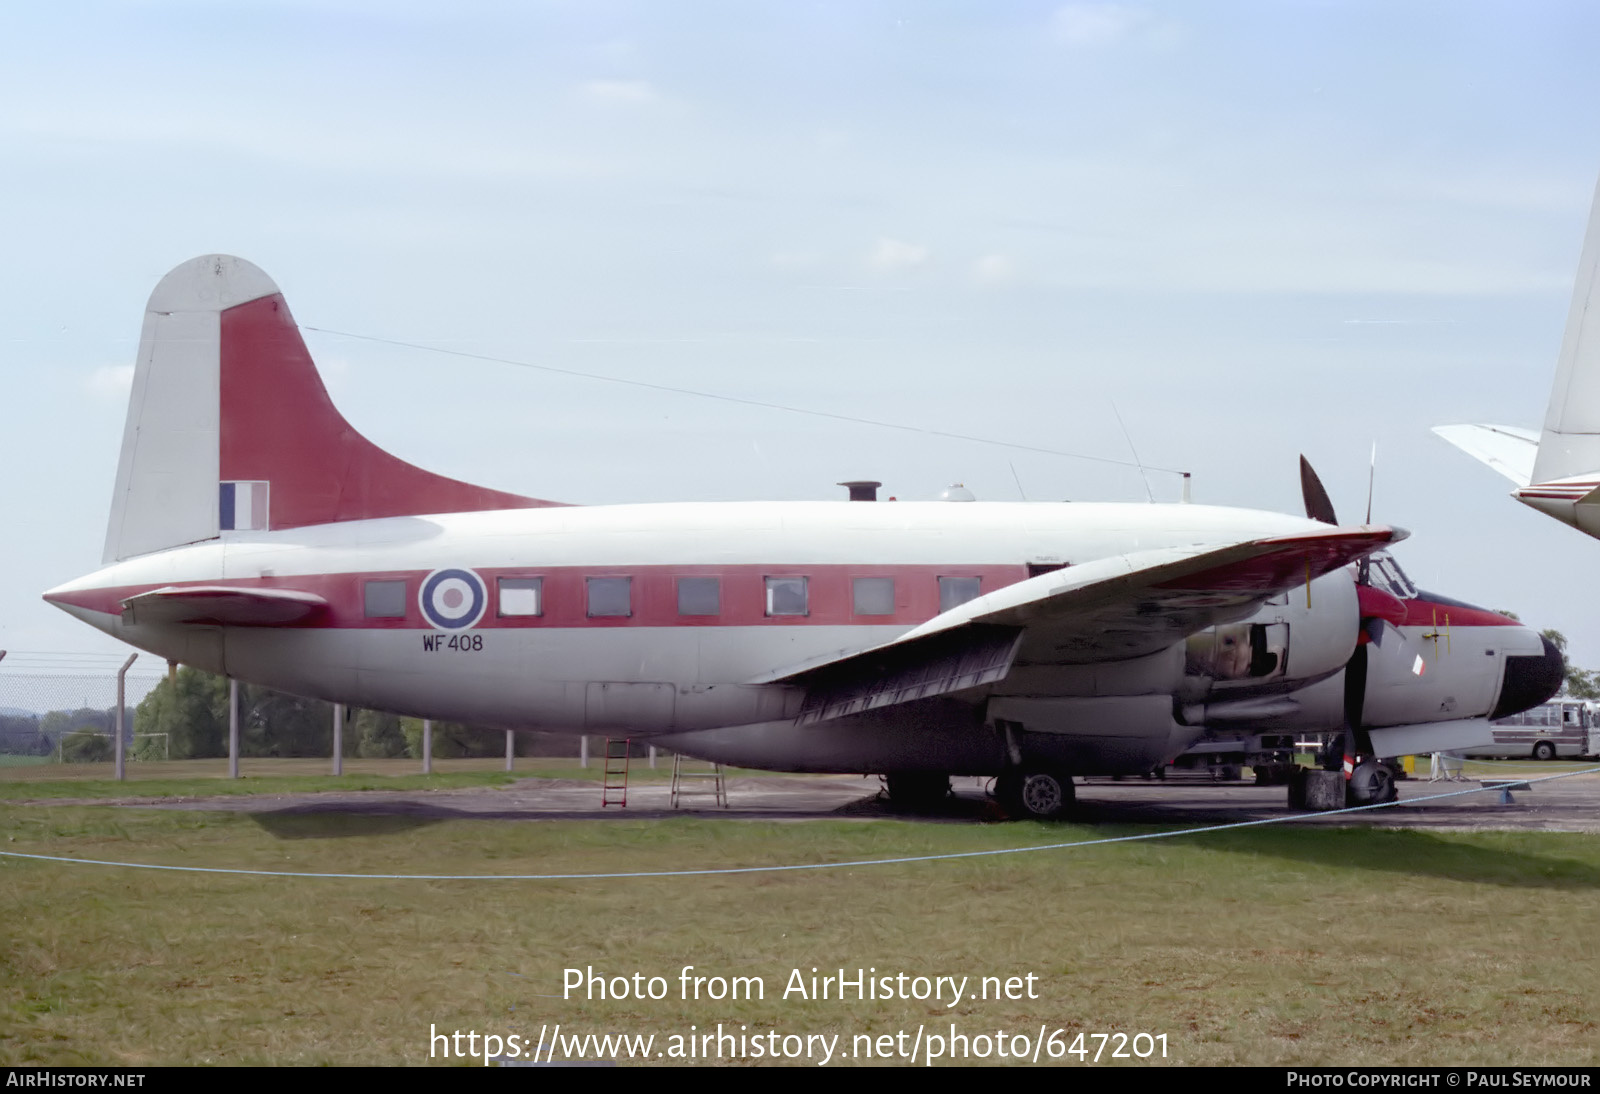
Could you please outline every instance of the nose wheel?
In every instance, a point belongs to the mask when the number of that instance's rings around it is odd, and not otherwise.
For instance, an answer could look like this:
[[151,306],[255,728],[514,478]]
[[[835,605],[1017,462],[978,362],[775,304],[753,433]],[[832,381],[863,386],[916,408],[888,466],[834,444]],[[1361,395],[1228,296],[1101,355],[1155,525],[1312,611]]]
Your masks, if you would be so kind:
[[1017,819],[1054,820],[1069,814],[1075,803],[1075,792],[1071,776],[1065,772],[1053,770],[1012,770],[1002,774],[996,779],[995,794],[1008,814]]
[[1392,771],[1388,766],[1373,759],[1364,759],[1356,765],[1347,784],[1347,798],[1350,805],[1383,804],[1398,800],[1398,788]]

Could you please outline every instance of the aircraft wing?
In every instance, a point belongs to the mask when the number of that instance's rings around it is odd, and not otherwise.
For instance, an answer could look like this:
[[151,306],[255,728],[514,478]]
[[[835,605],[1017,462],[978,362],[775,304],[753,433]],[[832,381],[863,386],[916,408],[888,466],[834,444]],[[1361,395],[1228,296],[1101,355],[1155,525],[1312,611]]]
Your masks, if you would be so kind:
[[1531,482],[1540,439],[1538,432],[1517,427],[1477,424],[1434,427],[1432,431],[1443,439],[1492,468],[1521,487],[1527,487]]
[[259,626],[280,626],[301,621],[327,609],[327,601],[317,594],[285,589],[248,589],[225,586],[181,586],[161,588],[133,596],[122,602],[124,621],[138,624],[164,624],[183,623],[199,625]]
[[1013,662],[1068,665],[1122,660],[1154,653],[1208,627],[1250,615],[1264,600],[1346,565],[1404,537],[1405,533],[1388,527],[1359,527],[1253,540],[1222,547],[1166,548],[1114,556],[1030,578],[962,604],[884,645],[786,669],[751,682],[782,682],[807,688],[799,722],[804,724],[996,682],[1007,675]]

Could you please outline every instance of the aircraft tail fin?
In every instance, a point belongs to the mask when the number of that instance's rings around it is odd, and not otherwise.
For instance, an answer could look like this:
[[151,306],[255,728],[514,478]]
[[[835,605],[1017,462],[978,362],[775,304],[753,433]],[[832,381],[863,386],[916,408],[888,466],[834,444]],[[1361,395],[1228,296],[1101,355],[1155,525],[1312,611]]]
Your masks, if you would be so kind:
[[1535,485],[1600,472],[1600,187],[1592,206],[1550,400],[1531,479]]
[[427,472],[378,448],[350,426],[332,403],[277,286],[256,266],[232,256],[212,255],[189,260],[165,276],[149,298],[141,336],[104,553],[107,562],[217,537],[224,531],[281,529],[349,520],[560,504],[483,488]]

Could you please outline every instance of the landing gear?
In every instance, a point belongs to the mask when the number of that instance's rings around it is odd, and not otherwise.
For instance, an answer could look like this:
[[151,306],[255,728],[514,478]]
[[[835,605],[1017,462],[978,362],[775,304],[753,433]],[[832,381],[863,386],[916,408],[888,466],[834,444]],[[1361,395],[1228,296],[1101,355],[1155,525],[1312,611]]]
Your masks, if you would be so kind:
[[1374,759],[1366,759],[1357,764],[1347,784],[1347,798],[1350,805],[1384,804],[1398,800],[1398,788],[1392,771],[1388,766]]
[[906,773],[893,773],[884,776],[884,782],[890,802],[897,808],[913,812],[934,810],[943,805],[951,795],[951,784],[948,774]]
[[1011,770],[998,776],[994,793],[1011,817],[1041,820],[1058,819],[1070,812],[1075,802],[1075,792],[1071,776],[1062,771],[1044,770],[1027,771]]

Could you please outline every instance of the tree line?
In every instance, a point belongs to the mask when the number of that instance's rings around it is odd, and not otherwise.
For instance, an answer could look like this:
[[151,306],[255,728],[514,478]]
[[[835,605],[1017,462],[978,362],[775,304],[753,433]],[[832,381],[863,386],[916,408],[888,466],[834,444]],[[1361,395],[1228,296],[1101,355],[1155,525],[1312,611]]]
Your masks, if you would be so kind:
[[[139,704],[134,715],[135,757],[141,759],[221,757],[228,754],[229,718],[229,681],[224,677],[182,666],[174,675],[161,681]],[[239,732],[241,757],[316,757],[332,755],[334,704],[240,682],[239,687]],[[423,719],[366,709],[347,711],[341,750],[346,757],[421,758]],[[501,756],[505,751],[504,729],[451,722],[434,721],[432,755],[441,758]],[[513,738],[516,756],[576,754],[575,740],[545,733],[519,733]]]
[[[140,760],[215,758],[228,755],[229,719],[229,684],[226,678],[185,666],[160,681],[134,708],[125,711],[125,725],[131,727],[130,757]],[[249,684],[239,683],[240,756],[247,757],[326,757],[332,754],[333,704]],[[66,762],[105,762],[114,756],[115,706],[51,711],[42,715],[0,714],[0,752],[18,755],[58,755]],[[341,749],[346,757],[420,758],[422,754],[422,720],[373,710],[347,710]],[[441,758],[504,756],[504,729],[435,720],[431,755]],[[575,738],[548,733],[518,733],[513,736],[516,756],[575,755],[579,749]]]

